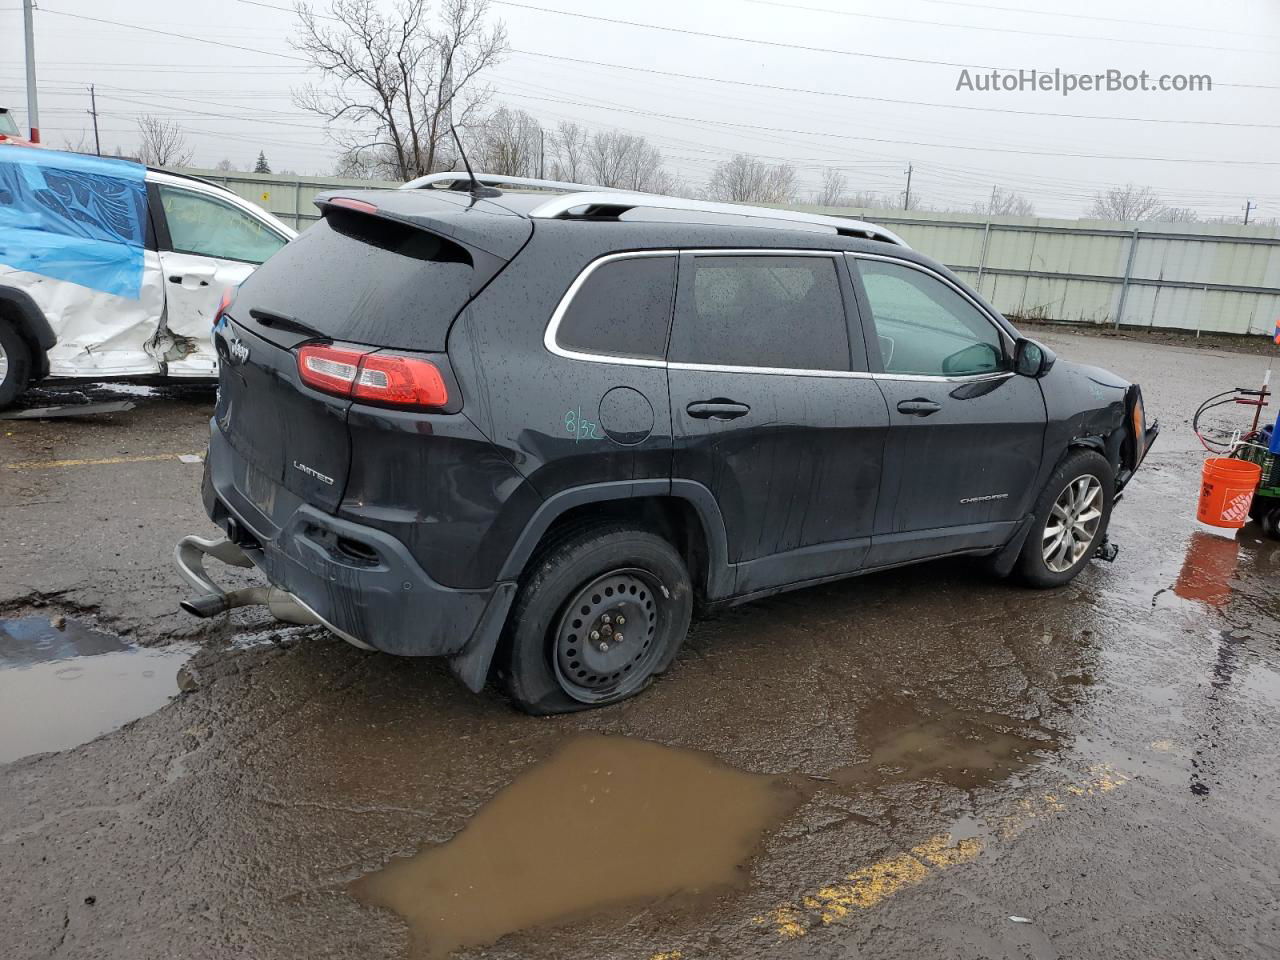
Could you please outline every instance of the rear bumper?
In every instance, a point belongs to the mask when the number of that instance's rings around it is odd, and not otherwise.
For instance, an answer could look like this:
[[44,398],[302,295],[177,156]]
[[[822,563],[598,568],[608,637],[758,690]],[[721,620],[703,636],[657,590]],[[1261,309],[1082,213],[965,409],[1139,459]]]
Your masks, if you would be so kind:
[[425,572],[400,541],[383,531],[340,519],[311,506],[280,485],[268,482],[230,445],[214,423],[201,493],[206,511],[276,587],[288,592],[328,627],[348,639],[388,653],[412,656],[459,655],[479,647],[492,651],[514,592],[514,584],[499,583],[484,589],[456,589],[437,584]]

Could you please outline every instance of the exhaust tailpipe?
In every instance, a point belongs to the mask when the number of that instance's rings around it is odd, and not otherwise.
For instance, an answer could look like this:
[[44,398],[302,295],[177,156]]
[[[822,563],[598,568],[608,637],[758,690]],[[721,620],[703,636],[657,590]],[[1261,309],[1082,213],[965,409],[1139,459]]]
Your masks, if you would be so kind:
[[176,545],[174,557],[180,574],[199,594],[180,602],[180,608],[196,617],[209,618],[239,607],[254,605],[266,605],[273,616],[285,622],[301,625],[316,625],[322,622],[319,617],[289,593],[276,587],[249,587],[225,592],[210,578],[204,567],[204,556],[211,556],[229,565],[250,569],[254,564],[239,546],[226,539],[210,540],[194,536],[186,536]]

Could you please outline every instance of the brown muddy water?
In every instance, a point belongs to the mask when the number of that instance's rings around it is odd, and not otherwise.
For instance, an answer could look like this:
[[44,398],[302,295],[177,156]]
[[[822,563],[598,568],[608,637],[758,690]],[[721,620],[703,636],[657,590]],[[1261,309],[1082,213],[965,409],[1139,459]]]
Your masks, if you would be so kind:
[[743,866],[767,831],[798,803],[800,795],[782,779],[737,771],[707,754],[624,737],[586,734],[576,737],[546,761],[525,772],[491,799],[459,834],[447,842],[394,862],[351,885],[353,894],[365,902],[394,910],[410,924],[415,956],[444,957],[460,946],[490,943],[506,933],[569,918],[595,910],[679,894],[698,894],[744,882]]
[[891,696],[871,704],[861,715],[859,745],[866,757],[822,775],[759,775],[733,769],[708,754],[621,736],[581,734],[500,791],[449,842],[424,848],[352,883],[351,892],[364,903],[391,909],[408,923],[415,957],[443,958],[459,947],[490,944],[507,933],[557,923],[622,906],[711,893],[747,884],[748,863],[772,828],[814,791],[860,792],[898,783],[931,781],[967,789],[1009,777],[1058,748],[1053,735],[1025,723],[991,713],[972,718],[937,697]]
[[0,620],[0,764],[33,754],[69,749],[156,710],[179,692],[178,671],[194,651],[187,647],[144,648],[132,645],[119,637],[72,619],[24,617]]

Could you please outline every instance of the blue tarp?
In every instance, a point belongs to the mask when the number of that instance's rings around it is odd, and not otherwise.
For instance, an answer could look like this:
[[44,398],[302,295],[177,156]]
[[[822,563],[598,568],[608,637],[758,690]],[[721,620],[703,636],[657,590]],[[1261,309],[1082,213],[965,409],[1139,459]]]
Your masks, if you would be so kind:
[[138,299],[142,281],[147,218],[145,167],[135,163],[23,146],[0,146],[0,263],[131,299]]

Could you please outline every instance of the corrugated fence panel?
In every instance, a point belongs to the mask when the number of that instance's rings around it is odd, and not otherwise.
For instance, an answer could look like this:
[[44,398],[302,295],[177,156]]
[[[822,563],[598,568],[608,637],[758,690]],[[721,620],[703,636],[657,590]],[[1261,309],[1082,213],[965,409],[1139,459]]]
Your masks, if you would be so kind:
[[[800,208],[879,222],[899,233],[911,246],[948,265],[1007,316],[1102,325],[1119,322],[1129,326],[1235,333],[1271,333],[1280,319],[1280,228],[1221,224],[1130,223],[838,208]],[[312,201],[318,193],[336,189],[396,188],[398,183],[202,170],[185,171],[223,185],[301,230],[319,217]]]

